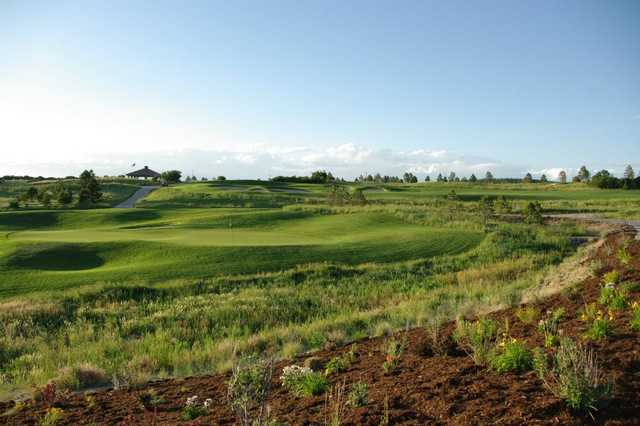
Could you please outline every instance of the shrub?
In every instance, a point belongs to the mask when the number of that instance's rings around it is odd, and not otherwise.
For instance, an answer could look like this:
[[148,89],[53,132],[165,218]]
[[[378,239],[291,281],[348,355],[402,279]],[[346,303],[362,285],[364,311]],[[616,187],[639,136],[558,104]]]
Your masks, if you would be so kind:
[[161,404],[165,402],[165,399],[159,395],[155,389],[150,389],[138,395],[138,399],[142,406],[147,409],[154,408]]
[[514,338],[508,338],[500,342],[498,352],[491,359],[491,367],[499,373],[514,371],[522,372],[531,369],[532,365],[532,355],[524,343]]
[[540,320],[538,326],[538,330],[543,334],[544,338],[544,346],[547,348],[554,346],[559,342],[558,335],[558,326],[560,322],[564,315],[564,308],[559,308],[553,311],[547,311],[547,314],[545,318]]
[[612,310],[622,310],[627,307],[626,292],[622,289],[617,288],[614,284],[607,284],[602,287],[599,299],[599,303],[607,307]]
[[612,284],[614,285],[618,283],[620,276],[619,277],[619,272],[615,270],[613,270],[608,272],[603,275],[603,284],[607,285],[608,284]]
[[533,324],[536,320],[538,318],[539,312],[535,307],[531,306],[523,307],[516,310],[515,316],[523,323],[526,324]]
[[104,371],[90,364],[85,363],[74,367],[62,369],[57,382],[62,387],[76,390],[99,386],[109,383],[109,379]]
[[589,412],[596,410],[602,399],[607,397],[610,393],[611,388],[609,384],[604,384],[601,372],[599,371],[596,359],[592,350],[574,342],[568,338],[562,338],[556,353],[552,356],[551,367],[545,353],[539,349],[534,352],[534,367],[539,377],[553,394],[565,401],[570,408],[578,410],[585,410]]
[[339,357],[335,357],[330,360],[325,367],[324,373],[326,377],[327,376],[345,371],[349,367],[349,362],[347,358],[341,356]]
[[588,326],[583,335],[584,339],[596,340],[600,340],[608,336],[612,333],[612,322],[614,318],[613,312],[610,309],[606,314],[593,303],[592,304],[586,305],[580,317]]
[[294,390],[294,393],[299,396],[316,396],[321,395],[327,391],[328,385],[328,381],[322,374],[312,372],[308,374],[305,374],[297,384]]
[[46,411],[44,417],[41,419],[40,424],[42,426],[52,426],[58,424],[62,417],[64,412],[62,409],[54,407],[49,407]]
[[[246,426],[256,425],[261,426],[268,420],[268,415],[266,403],[270,389],[273,366],[273,360],[260,360],[254,357],[244,357],[239,360],[234,367],[232,373],[228,386],[228,400],[238,419],[241,425]],[[255,419],[252,419],[250,412],[252,411],[257,412]]]
[[633,330],[636,331],[640,332],[640,304],[636,301],[632,303],[631,307],[632,313],[632,317],[630,321],[630,325]]
[[496,326],[495,322],[489,319],[481,319],[474,322],[470,322],[463,320],[459,320],[454,335],[454,339],[461,347],[472,359],[476,365],[486,365],[491,355],[494,345],[496,330]]
[[352,385],[351,390],[348,396],[348,404],[355,408],[364,406],[368,404],[368,384],[361,382],[359,382]]
[[442,316],[436,316],[429,318],[425,325],[426,334],[428,339],[429,347],[434,354],[442,356],[447,354],[452,345],[451,344],[451,337],[442,333],[442,327],[444,320]]
[[197,394],[188,398],[181,412],[181,418],[186,421],[193,420],[208,413],[208,410],[212,402],[211,399],[208,399],[203,402],[203,404],[199,404]]
[[543,219],[543,210],[542,205],[537,201],[529,202],[526,207],[524,219],[525,223],[532,224],[542,224],[544,220]]
[[394,339],[387,341],[384,347],[385,355],[385,360],[382,365],[383,371],[387,374],[391,373],[396,370],[397,367],[404,351],[405,344]]
[[310,368],[293,365],[284,368],[280,380],[283,386],[291,392],[299,396],[314,396],[319,395],[325,392],[328,386],[328,382],[324,376],[311,370]]

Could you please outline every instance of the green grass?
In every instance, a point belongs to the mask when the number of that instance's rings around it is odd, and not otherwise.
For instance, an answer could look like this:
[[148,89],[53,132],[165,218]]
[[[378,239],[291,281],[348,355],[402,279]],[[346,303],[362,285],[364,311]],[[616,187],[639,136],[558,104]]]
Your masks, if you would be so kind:
[[[197,279],[211,276],[276,271],[307,263],[326,262],[353,264],[368,262],[391,262],[460,253],[477,246],[485,236],[482,232],[472,229],[441,229],[408,224],[391,214],[362,213],[345,215],[314,215],[304,212],[247,209],[239,210],[141,210],[44,211],[0,213],[1,254],[0,263],[0,297],[14,296],[40,290],[58,290],[98,282],[135,280],[149,282],[158,282],[181,278]],[[34,231],[25,229],[30,222]]]

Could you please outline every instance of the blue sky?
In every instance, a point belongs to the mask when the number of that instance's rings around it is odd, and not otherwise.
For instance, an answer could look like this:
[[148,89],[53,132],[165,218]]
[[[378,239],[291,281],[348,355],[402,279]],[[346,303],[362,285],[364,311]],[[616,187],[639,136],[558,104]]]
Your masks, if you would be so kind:
[[349,178],[364,172],[435,174],[453,170],[462,175],[491,169],[497,176],[522,176],[526,171],[556,173],[560,168],[572,172],[584,163],[592,169],[608,168],[619,174],[628,162],[640,169],[640,2],[634,1],[414,1],[235,1],[231,2],[193,1],[26,2],[6,0],[0,4],[0,173],[67,174],[92,166],[99,174],[127,172],[130,162],[147,163],[159,169],[175,167],[201,175],[226,174],[231,177],[264,177],[286,173],[304,173],[321,166]]

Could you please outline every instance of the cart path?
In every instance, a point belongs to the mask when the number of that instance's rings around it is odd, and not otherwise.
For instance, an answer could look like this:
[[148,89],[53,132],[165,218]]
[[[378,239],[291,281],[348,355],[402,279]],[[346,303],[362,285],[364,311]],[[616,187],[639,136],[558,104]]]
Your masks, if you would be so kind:
[[145,197],[155,189],[159,188],[159,186],[142,186],[133,194],[126,200],[115,207],[116,208],[134,208],[136,203],[141,199]]

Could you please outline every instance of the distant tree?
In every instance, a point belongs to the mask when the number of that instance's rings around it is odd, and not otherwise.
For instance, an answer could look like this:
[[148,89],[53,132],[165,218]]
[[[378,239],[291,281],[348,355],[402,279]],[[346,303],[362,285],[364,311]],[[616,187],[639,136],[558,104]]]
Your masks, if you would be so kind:
[[334,206],[341,206],[350,202],[351,198],[345,188],[341,185],[333,184],[330,189],[327,195],[327,201],[329,205]]
[[558,175],[558,178],[561,184],[566,184],[567,180],[567,175],[565,171],[563,170],[561,170]]
[[627,165],[626,167],[623,175],[624,179],[627,179],[632,180],[635,178],[635,174],[633,169],[631,165]]
[[469,177],[469,182],[477,182],[478,179],[477,178],[475,175],[476,174],[471,174],[470,179]]
[[523,180],[524,183],[532,183],[533,179],[531,173],[527,172]]
[[588,182],[590,179],[590,173],[586,167],[586,166],[583,165],[579,170],[578,175],[579,181],[582,182]]
[[410,172],[406,172],[403,176],[403,181],[406,183],[417,183],[418,180],[417,177]]
[[492,182],[494,177],[491,171],[487,171],[485,175],[485,180],[489,182]]
[[33,201],[37,199],[38,195],[38,189],[34,186],[30,186],[24,195],[24,199],[29,201]]
[[525,210],[525,214],[524,219],[525,222],[531,224],[543,224],[543,210],[541,204],[537,201],[533,202],[529,202]]
[[579,175],[578,177],[577,175],[573,177],[572,180],[573,183],[580,183],[580,180]]
[[608,170],[601,170],[594,175],[589,184],[603,189],[612,189],[619,188],[623,187],[623,180],[617,178],[611,175]]
[[187,176],[185,179],[186,184],[187,183],[190,183],[192,179],[191,176]]
[[17,196],[16,198],[10,201],[8,207],[11,209],[19,209],[20,207],[20,200]]
[[203,176],[202,178],[201,176],[201,181],[205,182],[208,181],[208,178]]
[[42,188],[38,193],[38,200],[44,207],[48,207],[51,205],[52,199],[52,193],[46,188]]
[[481,217],[484,224],[486,225],[489,219],[493,216],[495,211],[494,204],[494,200],[486,196],[483,196],[480,201],[479,205]]
[[221,175],[222,176],[219,176],[215,179],[218,181],[226,181],[226,177]]
[[425,178],[425,182],[430,182],[430,180],[431,180],[429,175],[428,174]]
[[93,170],[84,170],[80,176],[80,186],[79,201],[82,203],[96,203],[102,198],[102,194],[100,185],[95,176]]
[[506,197],[501,195],[497,197],[495,204],[495,209],[497,213],[502,214],[509,214],[512,212],[513,208],[511,204],[506,198]]
[[458,201],[459,199],[458,195],[457,194],[454,190],[452,190],[448,193],[447,198],[449,200],[454,201]]
[[161,174],[161,179],[167,183],[169,184],[174,183],[179,183],[181,179],[181,172],[177,170],[169,170],[171,171],[166,171]]
[[547,183],[548,181],[547,176],[546,178],[546,174],[542,174],[540,178],[540,182],[543,183]]
[[468,178],[466,176],[462,178],[461,181],[464,182],[468,182]]
[[450,181],[448,182],[454,182],[456,178],[456,173],[452,171],[453,172],[450,172],[448,180]]
[[73,199],[73,195],[72,191],[64,186],[65,185],[60,184],[56,189],[54,193],[57,202],[61,205],[65,206],[71,203]]
[[312,172],[310,179],[311,183],[328,183],[333,182],[336,180],[335,179],[331,173],[324,170],[319,170]]
[[350,199],[351,203],[351,204],[358,205],[362,206],[367,204],[367,201],[364,194],[363,190],[360,188],[356,188],[353,192]]
[[374,176],[374,181],[377,183],[382,183],[383,179],[381,175],[379,174],[381,173],[376,173]]
[[446,176],[444,177],[443,178],[443,182],[448,182],[448,178]]
[[441,182],[443,181],[443,177],[441,173],[439,173],[436,180],[438,181],[436,182]]

